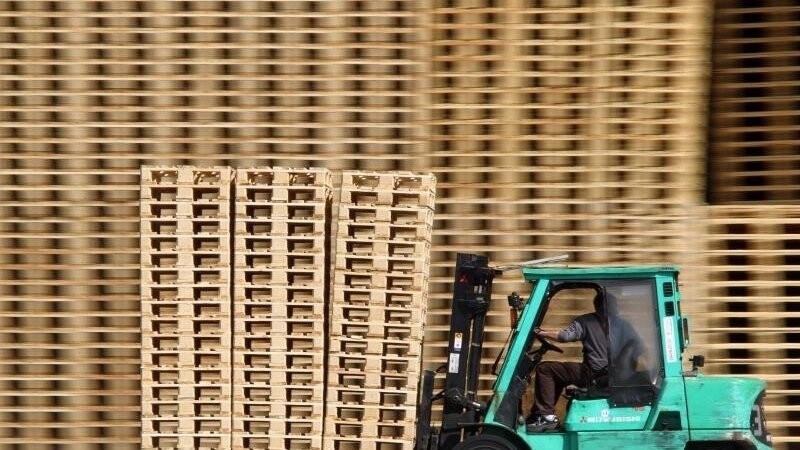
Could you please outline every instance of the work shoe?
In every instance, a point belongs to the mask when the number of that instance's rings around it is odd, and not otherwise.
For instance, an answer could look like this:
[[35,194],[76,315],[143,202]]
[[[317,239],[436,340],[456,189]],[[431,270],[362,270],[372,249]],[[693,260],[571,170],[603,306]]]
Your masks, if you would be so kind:
[[559,424],[558,418],[556,416],[552,416],[552,419],[548,418],[545,416],[538,416],[534,421],[526,423],[526,431],[530,433],[539,433],[553,431],[558,428]]

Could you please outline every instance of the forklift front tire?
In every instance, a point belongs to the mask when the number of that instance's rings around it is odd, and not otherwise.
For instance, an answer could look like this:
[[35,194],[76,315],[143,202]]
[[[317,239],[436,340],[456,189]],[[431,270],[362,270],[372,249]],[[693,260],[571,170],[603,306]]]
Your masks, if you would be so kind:
[[488,434],[481,434],[468,437],[453,448],[453,450],[524,450],[517,447],[516,445],[505,438],[500,436]]

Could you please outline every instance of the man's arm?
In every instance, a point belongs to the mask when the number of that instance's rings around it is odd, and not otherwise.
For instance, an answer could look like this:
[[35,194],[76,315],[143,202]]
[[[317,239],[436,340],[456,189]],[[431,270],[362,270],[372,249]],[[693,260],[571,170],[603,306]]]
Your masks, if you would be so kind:
[[566,328],[560,331],[536,329],[533,331],[545,338],[553,340],[560,343],[573,342],[581,340],[583,336],[584,329],[580,321],[576,319]]
[[564,342],[559,339],[559,336],[560,332],[556,331],[548,330],[544,330],[538,328],[534,330],[536,334],[545,338],[559,342]]

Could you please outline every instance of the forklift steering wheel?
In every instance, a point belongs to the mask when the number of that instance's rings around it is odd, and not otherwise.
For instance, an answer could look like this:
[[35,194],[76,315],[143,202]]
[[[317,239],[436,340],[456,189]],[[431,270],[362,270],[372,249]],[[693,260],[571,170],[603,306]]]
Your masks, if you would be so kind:
[[558,353],[563,353],[563,350],[544,337],[538,333],[535,334],[536,339],[542,343],[542,348],[547,351],[554,351]]

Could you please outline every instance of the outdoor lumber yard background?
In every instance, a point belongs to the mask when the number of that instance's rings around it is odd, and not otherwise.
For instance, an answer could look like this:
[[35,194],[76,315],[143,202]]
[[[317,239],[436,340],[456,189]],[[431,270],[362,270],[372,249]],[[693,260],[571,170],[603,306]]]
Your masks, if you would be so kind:
[[[0,318],[0,448],[131,449],[142,447],[143,328],[140,289],[140,168],[144,166],[328,168],[333,190],[341,187],[342,170],[431,172],[437,178],[423,355],[427,367],[444,360],[454,257],[457,251],[486,254],[495,265],[570,252],[576,264],[674,263],[682,266],[683,307],[692,315],[693,345],[688,354],[706,354],[708,374],[751,374],[768,380],[767,416],[779,450],[800,448],[800,156],[800,73],[800,9],[794,1],[694,0],[435,0],[223,1],[29,0],[0,2]],[[513,273],[495,281],[495,308],[489,319],[486,370],[507,336],[506,294],[526,288]]]

